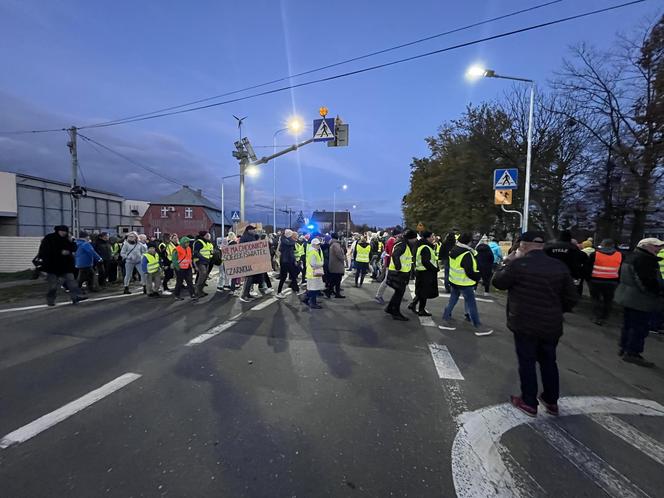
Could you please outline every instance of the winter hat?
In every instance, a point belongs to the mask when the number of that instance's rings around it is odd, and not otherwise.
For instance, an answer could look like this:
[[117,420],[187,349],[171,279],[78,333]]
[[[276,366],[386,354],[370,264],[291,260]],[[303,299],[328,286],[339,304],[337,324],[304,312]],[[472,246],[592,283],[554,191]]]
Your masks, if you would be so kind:
[[64,231],[68,233],[69,231],[69,230],[68,226],[64,225],[57,225],[59,226],[55,226],[54,229],[55,232],[60,231]]
[[321,243],[320,239],[318,238],[313,238],[310,242],[311,245],[320,245]]
[[293,231],[289,229],[287,229],[284,231],[284,235],[287,239],[288,238],[292,237]]
[[587,240],[583,242],[582,241],[582,246],[584,249],[593,247],[592,246],[592,241],[588,240]]
[[333,238],[329,235],[326,235],[324,238],[324,242],[327,243],[329,243],[332,239]]
[[182,236],[179,241],[180,245],[184,245],[186,243],[190,242],[191,239],[189,237],[185,236]]
[[86,231],[82,230],[80,231],[79,232],[79,238],[84,239],[89,237],[89,235]]
[[431,237],[432,233],[431,231],[423,231],[421,234],[422,239],[426,239],[430,237]]

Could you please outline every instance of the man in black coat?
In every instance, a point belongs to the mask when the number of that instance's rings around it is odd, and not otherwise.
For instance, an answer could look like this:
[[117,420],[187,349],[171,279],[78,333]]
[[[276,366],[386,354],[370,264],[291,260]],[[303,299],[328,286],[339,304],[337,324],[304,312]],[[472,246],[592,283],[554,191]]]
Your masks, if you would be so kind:
[[98,279],[99,286],[104,287],[110,275],[110,267],[112,259],[112,255],[111,246],[109,242],[109,234],[106,232],[101,232],[94,243],[93,246],[95,250],[103,260],[98,265],[99,272]]
[[[560,261],[550,257],[544,252],[544,233],[530,231],[523,234],[518,249],[507,257],[494,275],[493,284],[497,289],[508,290],[507,311],[507,326],[513,332],[519,366],[519,373],[521,384],[521,396],[512,396],[511,401],[514,406],[531,417],[537,416],[538,400],[542,403],[546,411],[553,415],[558,415],[559,377],[556,359],[556,348],[563,331],[563,312],[571,310],[579,298],[567,266]],[[543,389],[539,397],[536,369],[536,363],[540,364]]]
[[298,272],[294,250],[296,241],[292,230],[286,229],[280,237],[278,249],[279,255],[279,263],[280,269],[278,290],[276,297],[280,299],[286,297],[282,292],[284,284],[287,278],[290,278],[290,288],[296,293],[300,292],[297,280]]
[[79,296],[80,292],[78,285],[74,277],[75,259],[75,255],[77,248],[77,244],[69,236],[69,230],[67,226],[61,225],[54,227],[54,232],[45,236],[42,240],[39,248],[38,257],[41,261],[41,268],[47,275],[48,288],[47,297],[47,302],[48,306],[55,306],[55,301],[57,290],[60,284],[60,280],[64,280],[64,284],[68,290],[73,304],[75,304],[88,298]]
[[569,231],[565,230],[560,233],[558,240],[544,245],[544,250],[547,255],[553,258],[558,259],[564,263],[568,268],[573,279],[577,280],[583,277],[585,267],[587,260],[587,256],[584,252],[580,250],[576,244],[572,243],[572,237]]

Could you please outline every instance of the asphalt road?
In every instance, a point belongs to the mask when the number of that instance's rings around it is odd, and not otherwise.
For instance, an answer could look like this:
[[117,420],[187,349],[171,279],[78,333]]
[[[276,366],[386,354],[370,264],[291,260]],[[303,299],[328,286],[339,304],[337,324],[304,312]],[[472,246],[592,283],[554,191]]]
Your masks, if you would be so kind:
[[585,306],[567,316],[566,333],[559,348],[563,415],[557,419],[541,414],[534,422],[505,404],[509,394],[519,392],[512,338],[504,324],[504,298],[499,295],[478,303],[484,323],[495,328],[494,336],[476,338],[468,327],[444,333],[437,328],[446,298],[442,296],[428,304],[434,321],[422,320],[409,312],[410,322],[393,322],[372,299],[377,284],[354,289],[349,278],[344,284],[348,300],[324,300],[322,310],[308,310],[292,295],[281,301],[268,297],[245,304],[232,297],[213,294],[197,303],[136,295],[63,306],[12,311],[18,303],[0,305],[0,495],[4,497],[231,497],[406,496],[415,497],[546,496],[661,496],[664,477],[664,340],[649,336],[646,355],[660,365],[653,370],[626,364],[616,356],[617,321],[604,329],[590,323]]

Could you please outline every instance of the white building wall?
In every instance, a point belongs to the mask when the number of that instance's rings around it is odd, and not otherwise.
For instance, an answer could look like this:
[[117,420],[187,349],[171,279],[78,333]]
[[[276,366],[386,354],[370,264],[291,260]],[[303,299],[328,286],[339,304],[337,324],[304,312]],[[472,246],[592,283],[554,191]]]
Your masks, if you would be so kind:
[[0,273],[9,273],[33,269],[32,260],[37,254],[42,237],[27,237],[5,236],[0,236],[0,254],[4,254],[0,261]]

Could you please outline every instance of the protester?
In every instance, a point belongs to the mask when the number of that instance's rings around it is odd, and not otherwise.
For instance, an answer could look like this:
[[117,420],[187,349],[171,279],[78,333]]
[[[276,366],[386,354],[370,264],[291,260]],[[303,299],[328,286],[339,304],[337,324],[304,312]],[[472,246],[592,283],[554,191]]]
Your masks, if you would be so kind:
[[333,293],[336,298],[343,298],[347,297],[341,294],[341,283],[345,270],[345,254],[338,237],[338,233],[332,233],[331,237],[329,253],[329,261],[328,266],[329,270],[327,286],[325,293],[326,297],[330,298]]
[[142,257],[142,271],[145,276],[147,292],[148,297],[160,297],[160,293],[162,274],[160,257],[157,251],[157,242],[151,242],[147,244],[147,252],[144,253]]
[[322,277],[324,273],[323,264],[323,256],[320,247],[320,239],[316,238],[311,240],[309,249],[307,252],[307,264],[306,268],[307,276],[307,292],[306,297],[303,302],[313,309],[320,309],[322,306],[317,303],[317,297],[321,290],[325,289]]
[[371,246],[363,235],[358,241],[354,249],[352,258],[355,262],[355,287],[361,287],[364,281],[365,275],[368,273],[371,256]]
[[192,269],[192,261],[193,257],[190,245],[190,238],[183,236],[179,241],[179,243],[172,255],[172,264],[176,277],[176,284],[173,293],[175,300],[184,300],[180,296],[181,290],[185,281],[186,287],[192,300],[197,300],[193,282]]
[[124,294],[130,294],[129,288],[129,284],[132,278],[135,268],[139,272],[144,293],[147,293],[145,285],[145,278],[141,268],[142,255],[147,251],[146,245],[140,242],[138,234],[135,232],[131,232],[127,235],[127,239],[123,245],[120,254],[125,264],[124,289]]
[[451,293],[451,288],[449,284],[449,253],[454,247],[458,238],[456,229],[452,229],[452,231],[447,234],[443,242],[439,251],[439,258],[440,266],[442,266],[444,273],[444,286],[447,293]]
[[610,239],[604,239],[596,250],[589,254],[584,272],[584,279],[587,281],[591,298],[593,303],[593,322],[601,326],[609,317],[614,297],[615,292],[620,280],[620,269],[623,258],[621,253],[616,250],[614,241]]
[[[251,302],[251,290],[254,284],[259,282],[255,275],[245,277],[240,298],[241,302]],[[239,241],[240,243],[253,242],[257,240],[258,236],[256,233],[256,227],[252,225],[248,225]]]
[[385,304],[384,297],[383,299],[384,293],[388,286],[387,277],[389,270],[393,248],[397,241],[397,237],[402,233],[398,229],[394,229],[390,238],[389,237],[385,244],[383,261],[384,275],[375,297],[376,302],[381,305]]
[[587,259],[587,255],[580,250],[576,244],[572,243],[572,237],[570,231],[564,230],[560,233],[558,240],[544,245],[544,250],[548,256],[558,259],[565,263],[569,270],[573,279],[578,282],[583,277],[583,269],[586,264]]
[[68,227],[64,225],[54,226],[54,232],[47,235],[41,241],[37,257],[40,262],[40,269],[47,274],[48,289],[46,297],[48,306],[55,306],[55,300],[58,289],[62,283],[68,291],[73,305],[88,298],[80,296],[79,287],[74,277],[75,263],[75,254],[77,250],[77,242],[70,240]]
[[121,261],[120,254],[121,249],[122,245],[119,241],[118,237],[111,237],[109,238],[111,253],[111,260],[108,267],[108,282],[115,284],[118,280],[118,269]]
[[373,281],[376,281],[380,272],[380,267],[381,255],[383,251],[383,243],[380,241],[379,234],[377,234],[372,237],[370,245],[371,245],[371,262],[370,260],[371,277]]
[[158,246],[158,252],[160,259],[163,272],[162,288],[164,293],[170,293],[170,289],[168,286],[168,282],[173,278],[174,274],[171,262],[172,254],[177,244],[177,234],[172,234],[164,233],[161,241]]
[[211,261],[214,250],[214,245],[210,242],[211,238],[211,234],[206,231],[200,231],[193,243],[193,247],[192,251],[194,264],[197,270],[195,285],[196,289],[196,295],[199,297],[203,297],[207,295],[204,291],[208,275],[211,269]]
[[78,270],[78,286],[83,292],[83,284],[86,283],[88,292],[99,292],[95,285],[95,266],[103,260],[97,253],[90,242],[89,235],[86,231],[79,231],[79,237],[76,241],[77,247],[75,255],[75,265]]
[[[415,279],[415,298],[408,308],[420,316],[433,316],[426,309],[427,300],[435,298],[439,296],[438,287],[438,261],[436,256],[434,243],[435,239],[434,235],[428,231],[422,232],[416,254]],[[415,307],[419,305],[419,310]]]
[[495,256],[489,245],[488,237],[484,236],[480,240],[475,249],[477,253],[476,259],[477,257],[478,270],[481,276],[481,281],[484,288],[483,295],[489,295],[494,266]]
[[[496,270],[492,283],[496,288],[509,291],[506,309],[508,328],[513,332],[519,368],[521,395],[510,397],[511,403],[528,416],[536,417],[539,400],[549,414],[558,416],[559,376],[556,358],[556,348],[563,331],[563,313],[572,309],[579,297],[574,287],[574,283],[566,265],[559,260],[547,256],[543,249],[545,238],[543,232],[529,231],[522,234],[519,248],[505,259],[504,264]],[[539,362],[543,389],[539,397],[536,367]]]
[[386,313],[392,315],[393,319],[401,321],[410,320],[402,314],[400,310],[400,306],[410,279],[413,263],[413,257],[414,249],[417,239],[417,233],[412,230],[406,230],[401,237],[394,245],[390,260],[389,270],[387,276],[387,285],[394,289],[393,295],[385,310]]
[[298,274],[296,263],[295,251],[296,241],[294,237],[294,232],[287,228],[280,237],[278,249],[279,257],[279,282],[276,297],[282,299],[286,297],[282,292],[286,280],[290,277],[290,287],[295,294],[299,293],[299,287],[297,282]]
[[[105,287],[107,281],[110,282],[111,274],[111,265],[113,256],[111,246],[109,242],[109,234],[106,232],[101,232],[97,238],[93,246],[96,253],[101,257],[101,261],[98,265],[98,283],[100,287]],[[117,265],[116,267],[116,274],[117,272]]]
[[497,265],[502,261],[503,257],[501,248],[499,244],[498,243],[497,239],[493,238],[492,239],[488,244],[494,256],[494,269],[496,265]]
[[449,301],[443,313],[443,323],[438,327],[443,330],[456,330],[457,326],[455,320],[452,319],[452,312],[460,297],[464,297],[464,306],[467,319],[473,324],[475,336],[486,336],[492,334],[493,330],[482,325],[480,319],[475,297],[475,287],[481,278],[478,268],[475,252],[468,244],[472,241],[472,234],[463,232],[449,253],[449,282],[451,291]]
[[649,332],[650,323],[654,313],[663,309],[664,305],[664,282],[660,273],[658,252],[664,248],[664,242],[656,238],[645,238],[638,242],[636,249],[626,257],[620,272],[620,281],[615,296],[615,301],[624,306],[624,321],[620,341],[619,354],[624,361],[645,367],[653,367],[654,363],[645,359],[641,354],[644,350],[646,338]]

